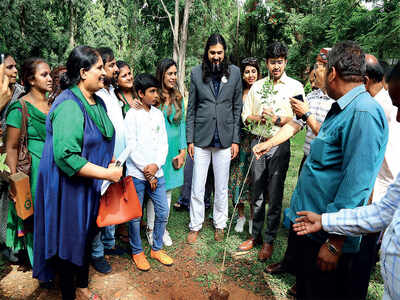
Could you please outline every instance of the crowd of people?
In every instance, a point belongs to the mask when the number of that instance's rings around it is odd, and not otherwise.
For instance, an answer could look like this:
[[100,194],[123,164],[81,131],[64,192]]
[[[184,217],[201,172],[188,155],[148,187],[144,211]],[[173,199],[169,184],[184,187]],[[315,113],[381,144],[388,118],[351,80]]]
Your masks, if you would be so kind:
[[[72,50],[64,66],[51,67],[42,58],[29,58],[22,62],[20,72],[13,57],[6,53],[0,68],[0,100],[2,147],[11,174],[17,173],[23,136],[27,136],[27,149],[31,157],[29,177],[34,210],[33,216],[23,220],[17,214],[14,202],[16,191],[2,178],[0,184],[0,241],[3,255],[15,263],[26,252],[34,274],[44,288],[52,287],[58,273],[63,299],[102,299],[88,288],[90,263],[98,272],[106,274],[113,270],[104,255],[121,255],[126,251],[116,246],[116,235],[120,234],[129,243],[132,260],[139,271],[149,271],[151,266],[143,250],[140,232],[144,229],[151,249],[150,257],[169,267],[175,260],[162,249],[174,244],[167,228],[171,208],[189,211],[190,219],[187,243],[196,244],[205,220],[206,208],[211,207],[215,242],[224,241],[229,213],[229,198],[238,209],[235,231],[243,232],[246,221],[245,204],[249,204],[249,238],[238,245],[237,251],[244,253],[259,245],[258,260],[265,261],[271,257],[281,220],[284,185],[291,155],[289,140],[306,126],[306,134],[298,181],[284,218],[290,225],[286,252],[281,262],[267,265],[265,272],[275,274],[287,272],[296,276],[296,284],[288,292],[300,299],[366,299],[371,271],[376,263],[381,240],[381,265],[385,288],[384,299],[400,299],[399,246],[399,206],[400,162],[396,162],[400,144],[396,138],[400,131],[400,63],[392,68],[351,41],[340,42],[331,48],[316,49],[316,61],[309,78],[312,91],[306,95],[303,84],[286,74],[288,48],[281,42],[273,42],[265,48],[266,77],[262,78],[259,61],[252,57],[242,59],[240,68],[228,62],[226,42],[220,34],[212,34],[207,41],[201,63],[192,69],[187,107],[182,93],[177,88],[177,63],[167,57],[157,64],[155,76],[145,73],[134,76],[132,67],[115,57],[112,49],[78,46]],[[147,222],[138,217],[123,225],[98,228],[96,224],[103,180],[117,182],[126,175],[132,179]],[[114,162],[128,148],[130,153],[123,167]],[[182,191],[178,201],[172,204],[172,190],[180,186]],[[256,126],[268,126],[270,130],[259,131]]]

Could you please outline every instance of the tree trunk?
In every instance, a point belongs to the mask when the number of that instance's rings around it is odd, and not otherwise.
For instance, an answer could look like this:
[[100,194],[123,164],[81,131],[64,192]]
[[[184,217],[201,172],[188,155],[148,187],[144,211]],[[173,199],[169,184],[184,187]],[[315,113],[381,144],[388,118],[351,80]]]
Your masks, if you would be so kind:
[[70,0],[69,3],[69,12],[70,16],[69,31],[70,36],[69,38],[69,42],[68,49],[71,49],[75,47],[75,40],[76,22],[76,10],[72,1],[73,0]]
[[194,0],[185,0],[185,4],[183,20],[181,27],[180,43],[179,50],[178,77],[178,87],[181,93],[184,95],[185,91],[185,71],[186,55],[187,43],[188,27],[188,23],[190,12],[190,10]]
[[178,63],[179,55],[179,43],[178,39],[179,29],[179,0],[175,0],[175,7],[174,24],[174,28],[172,28],[173,32],[173,45],[174,43],[173,50],[173,60]]

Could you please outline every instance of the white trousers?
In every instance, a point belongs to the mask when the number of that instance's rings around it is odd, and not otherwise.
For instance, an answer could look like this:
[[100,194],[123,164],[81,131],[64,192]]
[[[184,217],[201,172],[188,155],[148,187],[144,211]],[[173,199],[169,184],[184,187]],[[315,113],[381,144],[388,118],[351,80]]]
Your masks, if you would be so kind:
[[[146,212],[147,210],[147,228],[151,230],[155,229],[154,228],[155,214],[153,201],[150,200],[152,199],[148,199],[147,203],[147,207]],[[166,192],[168,204],[168,208],[170,212],[172,194],[172,190],[170,190]]]
[[231,148],[222,149],[210,147],[204,148],[194,147],[194,162],[192,182],[190,206],[190,220],[189,229],[195,231],[199,231],[202,227],[205,216],[205,207],[204,200],[205,186],[210,162],[212,158],[214,175],[215,191],[213,209],[213,220],[215,228],[222,229],[226,227],[228,216],[228,189],[229,173],[231,158]]

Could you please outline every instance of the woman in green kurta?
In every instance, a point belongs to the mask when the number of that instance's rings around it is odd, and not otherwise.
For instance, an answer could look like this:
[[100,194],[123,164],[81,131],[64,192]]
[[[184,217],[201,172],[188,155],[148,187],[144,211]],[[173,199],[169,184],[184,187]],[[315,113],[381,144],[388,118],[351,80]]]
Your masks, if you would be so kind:
[[122,109],[124,119],[127,112],[134,105],[134,101],[137,97],[134,87],[133,76],[130,66],[126,62],[122,61],[117,61],[116,63],[119,69],[119,75],[118,73],[117,83],[118,87],[115,92],[120,102]]
[[[165,164],[162,167],[166,184],[168,204],[171,208],[172,190],[183,185],[183,166],[185,161],[186,149],[187,145],[186,140],[186,134],[184,110],[184,99],[176,87],[177,75],[177,67],[175,62],[171,59],[164,59],[158,64],[156,75],[157,80],[161,83],[161,87],[159,91],[160,101],[159,109],[163,111],[168,139],[168,152]],[[147,201],[147,220],[148,228],[146,234],[150,244],[152,242],[152,236],[154,225],[154,209],[152,201]],[[164,246],[172,246],[172,241],[167,229],[163,237]]]
[[[6,162],[9,166],[12,174],[16,173],[16,167],[18,158],[18,140],[21,134],[22,116],[22,106],[20,101],[24,102],[27,109],[27,126],[28,150],[32,159],[31,163],[30,184],[33,203],[35,203],[35,199],[38,170],[41,157],[46,136],[46,130],[45,125],[47,114],[50,108],[46,97],[46,93],[51,92],[52,84],[52,79],[50,75],[50,69],[48,65],[44,60],[36,58],[29,58],[24,63],[22,67],[22,77],[27,94],[18,101],[13,103],[8,109],[6,116],[7,132],[7,138],[6,147],[7,155]],[[16,251],[26,248],[31,263],[33,266],[33,215],[24,221],[18,217],[15,209],[15,205],[9,205],[6,245]]]

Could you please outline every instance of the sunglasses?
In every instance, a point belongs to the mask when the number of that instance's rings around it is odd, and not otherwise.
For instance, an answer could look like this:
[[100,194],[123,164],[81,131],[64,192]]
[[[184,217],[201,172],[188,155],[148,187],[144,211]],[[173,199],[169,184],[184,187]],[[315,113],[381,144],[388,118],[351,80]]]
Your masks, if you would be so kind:
[[247,57],[249,58],[244,58],[241,62],[241,64],[256,64],[258,63],[257,59],[252,57]]
[[319,53],[320,57],[324,60],[328,60],[328,56],[327,53],[321,53],[323,52]]

